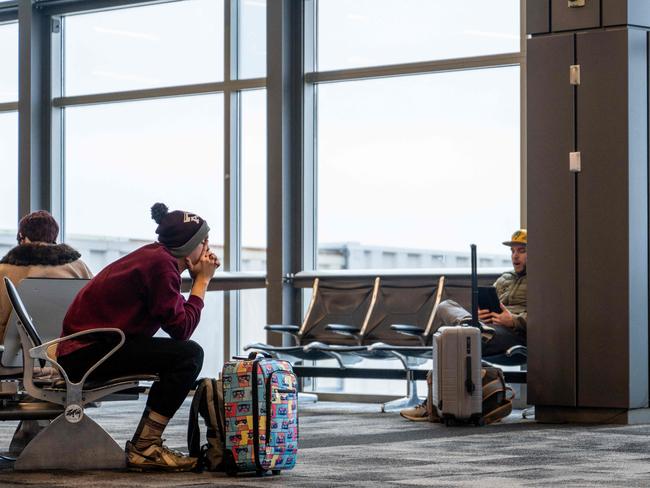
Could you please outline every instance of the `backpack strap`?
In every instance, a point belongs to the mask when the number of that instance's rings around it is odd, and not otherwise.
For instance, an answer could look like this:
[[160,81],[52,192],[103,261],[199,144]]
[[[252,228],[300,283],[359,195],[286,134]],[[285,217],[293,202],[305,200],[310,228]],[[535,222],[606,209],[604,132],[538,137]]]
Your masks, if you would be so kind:
[[485,424],[490,424],[499,420],[509,415],[512,411],[512,400],[505,400],[502,404],[490,412],[486,413],[483,417]]
[[213,379],[207,380],[210,385],[206,387],[205,410],[200,412],[204,418],[208,432],[207,435],[211,437],[219,437],[223,443],[225,441],[224,422],[220,406],[215,401],[219,393],[219,387],[218,380]]
[[224,393],[222,380],[213,380],[213,382],[218,402],[221,402],[215,408],[216,413],[217,417],[217,426],[219,430],[219,436],[222,443],[225,446],[226,431],[225,426],[224,398],[223,393]]
[[202,397],[206,394],[205,390],[209,383],[211,389],[212,382],[208,379],[202,379],[199,383],[195,391],[191,405],[189,415],[187,437],[188,449],[191,457],[198,457],[200,450],[200,428],[198,424],[198,418]]
[[514,400],[515,394],[512,388],[504,384],[498,379],[496,379],[487,384],[483,386],[483,401],[485,401],[489,398],[498,393],[503,392],[510,392],[511,396],[508,401]]
[[488,376],[494,376],[494,379],[483,385],[482,394],[483,406],[486,407],[486,401],[497,394],[504,393],[503,400],[492,410],[488,412],[483,412],[483,419],[486,425],[497,421],[509,415],[512,411],[512,402],[515,398],[515,394],[512,388],[505,383],[505,379],[503,373],[500,369],[495,370],[491,368],[489,372],[485,368],[482,375],[484,379]]

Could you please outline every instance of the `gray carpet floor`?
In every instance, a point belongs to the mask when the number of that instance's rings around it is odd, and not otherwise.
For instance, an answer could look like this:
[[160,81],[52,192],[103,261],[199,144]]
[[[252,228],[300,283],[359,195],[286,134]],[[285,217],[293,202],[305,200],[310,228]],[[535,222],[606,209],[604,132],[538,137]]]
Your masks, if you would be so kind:
[[[300,427],[300,455],[295,470],[272,477],[239,476],[232,478],[216,473],[51,472],[15,472],[10,467],[0,470],[0,486],[169,487],[197,487],[202,486],[257,487],[444,487],[556,487],[560,486],[593,487],[650,487],[650,426],[569,426],[543,425],[521,420],[517,411],[503,423],[484,427],[447,427],[437,424],[408,422],[395,414],[381,414],[377,405],[320,403],[301,406]],[[104,404],[100,408],[87,411],[121,444],[125,443],[135,428],[144,404],[144,400]],[[165,432],[168,446],[185,450],[185,422],[189,403],[187,402]],[[16,422],[1,422],[0,427],[0,444],[8,447]]]

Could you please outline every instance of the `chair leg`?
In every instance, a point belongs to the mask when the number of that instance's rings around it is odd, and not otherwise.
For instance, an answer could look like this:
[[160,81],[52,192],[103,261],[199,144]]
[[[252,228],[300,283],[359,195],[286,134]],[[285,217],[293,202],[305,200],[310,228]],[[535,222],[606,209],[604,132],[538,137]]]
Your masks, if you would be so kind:
[[422,400],[418,397],[416,380],[412,378],[411,372],[409,371],[408,389],[408,393],[406,397],[388,402],[383,404],[381,408],[381,412],[393,412],[408,408],[412,408],[422,403]]
[[43,429],[49,425],[50,421],[48,420],[22,420],[17,427],[11,440],[9,450],[9,454],[12,456],[18,456],[25,448]]
[[318,403],[318,396],[314,393],[309,393],[304,391],[305,378],[298,378],[299,386],[299,390],[297,395],[299,404],[310,403]]
[[303,392],[301,391],[302,392],[298,392],[298,400],[299,404],[302,403],[317,403],[318,401],[318,397],[316,394]]
[[14,469],[19,470],[38,470],[61,469],[74,470],[109,469],[122,469],[126,467],[126,458],[124,450],[114,441],[112,437],[95,422],[85,414],[78,423],[69,423],[62,414],[36,436],[33,441],[28,444],[15,462]]
[[522,412],[522,418],[525,419],[534,419],[535,417],[535,408],[534,406],[526,408]]

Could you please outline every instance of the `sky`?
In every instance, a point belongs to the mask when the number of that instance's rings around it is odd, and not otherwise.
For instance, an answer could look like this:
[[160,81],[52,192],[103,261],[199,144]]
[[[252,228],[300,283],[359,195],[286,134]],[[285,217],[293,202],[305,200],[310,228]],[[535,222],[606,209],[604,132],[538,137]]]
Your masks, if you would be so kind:
[[[519,67],[510,67],[318,85],[317,93],[318,243],[357,241],[365,245],[464,251],[472,241],[484,252],[504,252],[501,244],[519,224]],[[210,221],[212,242],[223,242],[223,94],[67,108],[65,112],[66,213],[68,233],[113,237],[154,238],[155,223],[149,219],[149,207],[156,201],[198,213]],[[65,21],[65,91],[69,95],[223,81],[223,0],[191,0],[166,4],[69,17]],[[319,0],[318,69],[330,70],[519,51],[519,0],[468,0],[461,2],[429,0]],[[242,238],[244,246],[266,246],[266,179],[265,90],[244,93],[242,100]],[[1,228],[15,227],[17,117],[13,114],[0,114]],[[243,0],[241,32],[243,77],[265,76],[265,1]],[[0,71],[0,103],[17,98],[17,29],[12,25],[0,26],[0,66],[16,67]]]

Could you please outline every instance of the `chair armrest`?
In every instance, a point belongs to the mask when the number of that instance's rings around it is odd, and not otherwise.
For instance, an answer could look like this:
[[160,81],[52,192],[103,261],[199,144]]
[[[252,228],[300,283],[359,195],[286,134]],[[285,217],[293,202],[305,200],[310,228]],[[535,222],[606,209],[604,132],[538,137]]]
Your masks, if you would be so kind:
[[[83,331],[49,341],[38,346],[34,347],[29,350],[30,357],[35,358],[44,359],[51,362],[61,373],[66,382],[66,386],[75,385],[80,385],[83,390],[83,385],[88,376],[118,350],[125,343],[125,336],[122,330],[115,328],[97,328]],[[79,383],[73,383],[69,378],[63,367],[54,359],[49,357],[48,352],[48,348],[53,345],[82,336],[97,333],[109,333],[118,334],[120,338],[119,343],[107,353],[85,373]]]
[[375,342],[367,347],[368,351],[372,352],[375,351],[395,351],[399,353],[405,354],[412,353],[428,353],[433,351],[432,346],[397,346],[380,342]]
[[296,334],[300,330],[300,326],[296,325],[284,324],[269,324],[264,327],[264,329],[269,331],[276,332],[281,332],[285,333]]
[[517,345],[508,349],[505,353],[506,357],[520,356],[526,358],[527,358],[527,347],[522,345]]
[[341,335],[357,338],[360,331],[360,329],[354,326],[343,324],[328,324],[325,328],[330,331],[334,332]]
[[417,326],[409,324],[394,324],[389,327],[393,330],[401,334],[414,337],[422,337],[424,330]]
[[303,351],[305,352],[309,352],[312,350],[320,350],[324,349],[328,347],[325,343],[318,341],[313,341],[303,346]]

